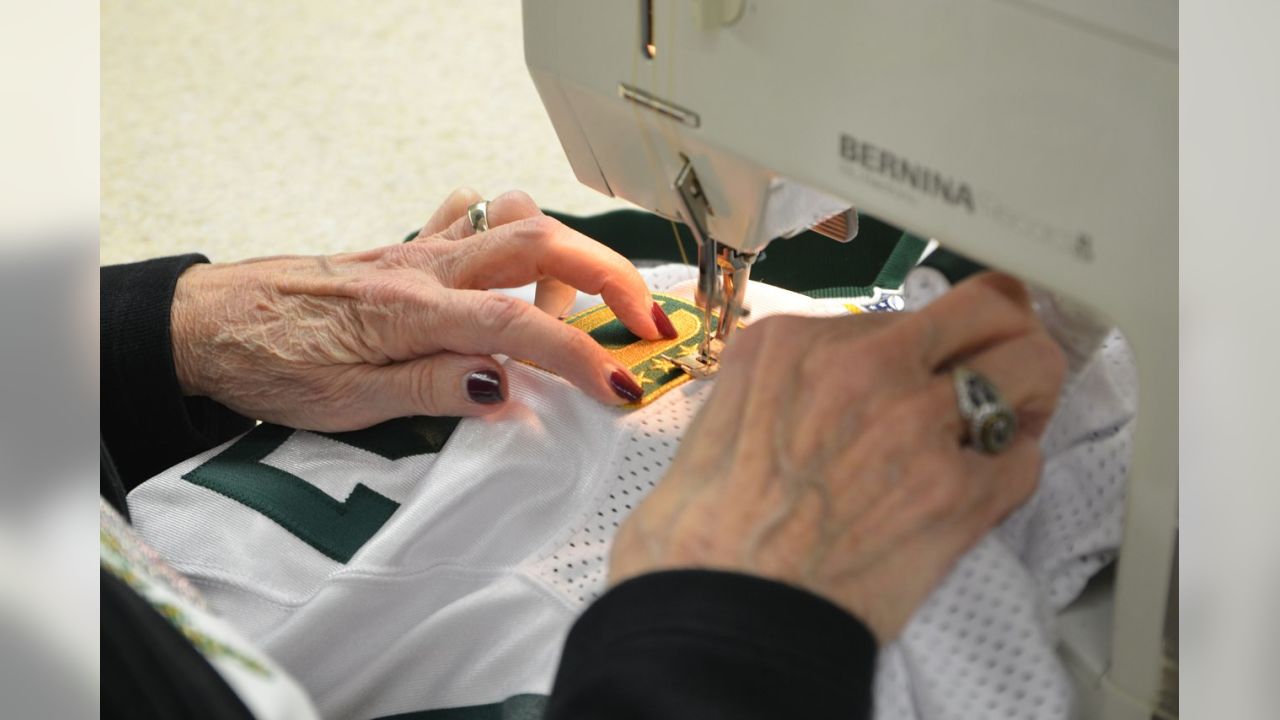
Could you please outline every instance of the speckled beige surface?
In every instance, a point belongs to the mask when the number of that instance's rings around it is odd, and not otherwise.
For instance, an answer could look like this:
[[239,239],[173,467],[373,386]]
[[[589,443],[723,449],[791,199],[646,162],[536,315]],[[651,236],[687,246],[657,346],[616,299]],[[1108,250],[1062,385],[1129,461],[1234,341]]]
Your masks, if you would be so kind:
[[134,0],[102,4],[102,137],[101,258],[104,264],[197,250],[221,261],[267,254],[336,252],[393,242],[423,221],[454,186],[468,185],[489,196],[513,187],[528,190],[543,206],[589,214],[622,205],[576,183],[523,64],[519,0],[379,0],[361,3],[332,0],[273,0],[266,2]]

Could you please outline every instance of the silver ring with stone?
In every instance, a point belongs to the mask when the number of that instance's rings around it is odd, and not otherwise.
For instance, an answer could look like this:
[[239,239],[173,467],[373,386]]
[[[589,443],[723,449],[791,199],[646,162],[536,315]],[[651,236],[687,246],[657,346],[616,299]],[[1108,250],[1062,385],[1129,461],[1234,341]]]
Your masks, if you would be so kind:
[[967,426],[965,442],[988,454],[996,454],[1007,448],[1014,438],[1017,428],[1016,414],[1005,404],[994,384],[983,375],[962,367],[955,367],[952,372],[959,413]]
[[489,227],[487,215],[487,209],[488,201],[483,200],[470,205],[467,209],[467,216],[475,232],[479,233],[487,231]]

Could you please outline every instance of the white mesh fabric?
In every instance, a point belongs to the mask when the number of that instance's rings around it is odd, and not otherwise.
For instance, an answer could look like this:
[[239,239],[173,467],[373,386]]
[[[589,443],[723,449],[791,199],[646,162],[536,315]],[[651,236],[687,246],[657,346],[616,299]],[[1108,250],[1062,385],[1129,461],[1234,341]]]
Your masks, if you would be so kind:
[[651,289],[666,291],[689,281],[697,281],[697,270],[695,266],[679,264],[665,264],[643,269],[640,271]]
[[[597,598],[605,588],[608,551],[619,523],[662,478],[687,428],[713,386],[706,382],[691,382],[676,388],[647,406],[617,419],[620,430],[614,465],[597,482],[597,490],[591,507],[566,542],[551,555],[529,565],[526,570],[561,593],[571,603],[582,604]],[[839,300],[813,300],[787,291],[757,283],[748,287],[752,321],[787,312],[815,315],[848,314],[847,310]],[[644,271],[651,287],[671,295],[691,298],[697,283],[691,268],[678,266],[657,266]]]
[[618,419],[622,428],[616,462],[596,483],[597,490],[587,511],[569,539],[551,555],[528,565],[526,570],[564,595],[567,601],[580,605],[595,599],[603,592],[607,571],[608,552],[619,523],[661,479],[696,409],[700,407],[711,387],[709,383],[688,383],[671,391],[647,407]]
[[[210,604],[240,625],[308,687],[325,717],[367,717],[434,708],[494,702],[520,692],[549,692],[561,643],[576,614],[603,590],[609,547],[618,524],[662,476],[686,428],[710,389],[710,383],[688,383],[632,413],[601,407],[558,378],[519,363],[508,363],[512,406],[495,416],[462,422],[442,453],[390,462],[308,433],[298,433],[268,459],[341,498],[342,489],[329,467],[344,467],[403,506],[347,564],[335,563],[244,506],[179,479],[210,453],[169,470],[135,490],[129,501],[141,534],[209,593]],[[901,639],[882,651],[876,682],[876,713],[880,718],[1065,717],[1071,708],[1070,684],[1054,652],[1053,612],[1072,598],[1088,575],[1109,559],[1117,543],[1132,404],[1124,343],[1116,337],[1072,384],[1045,440],[1047,460],[1041,486],[1031,501],[968,553],[912,620]],[[753,321],[779,311],[826,315],[844,311],[838,301],[817,301],[756,283],[748,288]],[[688,268],[645,270],[655,288],[690,294]]]
[[507,362],[511,404],[496,415],[460,423],[442,452],[392,462],[311,433],[296,433],[264,461],[307,480],[316,472],[311,458],[328,446],[345,447],[346,461],[364,463],[363,475],[373,488],[402,504],[398,510],[346,564],[331,560],[284,529],[237,502],[182,480],[183,473],[212,456],[211,452],[149,480],[130,494],[130,505],[139,533],[177,568],[205,587],[211,607],[238,625],[307,687],[324,717],[372,717],[426,709],[488,703],[524,692],[548,692],[560,646],[576,609],[520,570],[521,563],[554,551],[568,535],[568,519],[583,515],[597,479],[614,459],[605,449],[615,446],[620,411],[597,404],[560,379],[524,364]]
[[[1054,652],[1057,643],[1054,613],[1074,599],[1090,576],[1113,559],[1121,538],[1124,488],[1136,402],[1136,372],[1129,349],[1120,334],[1113,332],[1077,376],[1069,378],[1041,445],[1045,459],[1039,486],[1033,497],[959,560],[956,567],[912,618],[901,638],[881,652],[875,690],[877,718],[1073,718],[1073,690],[1068,676]],[[919,309],[947,289],[945,278],[929,268],[917,268],[907,277],[908,310]]]

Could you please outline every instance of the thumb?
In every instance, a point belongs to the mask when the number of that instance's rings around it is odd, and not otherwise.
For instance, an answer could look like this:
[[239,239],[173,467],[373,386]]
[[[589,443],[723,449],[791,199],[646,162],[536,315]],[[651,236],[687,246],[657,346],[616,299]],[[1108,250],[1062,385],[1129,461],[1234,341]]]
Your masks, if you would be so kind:
[[473,356],[442,352],[430,356],[378,368],[366,376],[366,395],[371,401],[400,415],[455,416],[473,416],[491,413],[502,407],[507,395],[507,380],[501,367],[492,357],[485,355]]

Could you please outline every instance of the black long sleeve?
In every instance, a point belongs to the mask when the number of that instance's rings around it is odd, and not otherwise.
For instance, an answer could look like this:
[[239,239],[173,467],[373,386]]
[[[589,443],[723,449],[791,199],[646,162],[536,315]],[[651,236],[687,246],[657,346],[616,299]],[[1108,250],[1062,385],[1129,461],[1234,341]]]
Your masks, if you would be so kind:
[[807,591],[757,577],[723,572],[690,570],[654,573],[619,584],[589,608],[573,627],[566,643],[546,716],[547,720],[578,718],[765,718],[818,717],[864,718],[870,714],[876,642],[865,626],[846,611]]
[[127,517],[123,494],[161,470],[218,444],[250,428],[253,422],[205,398],[183,398],[177,379],[171,347],[170,314],[177,278],[193,264],[208,261],[203,256],[193,254],[100,268],[100,315],[101,433],[104,447],[100,493]]

